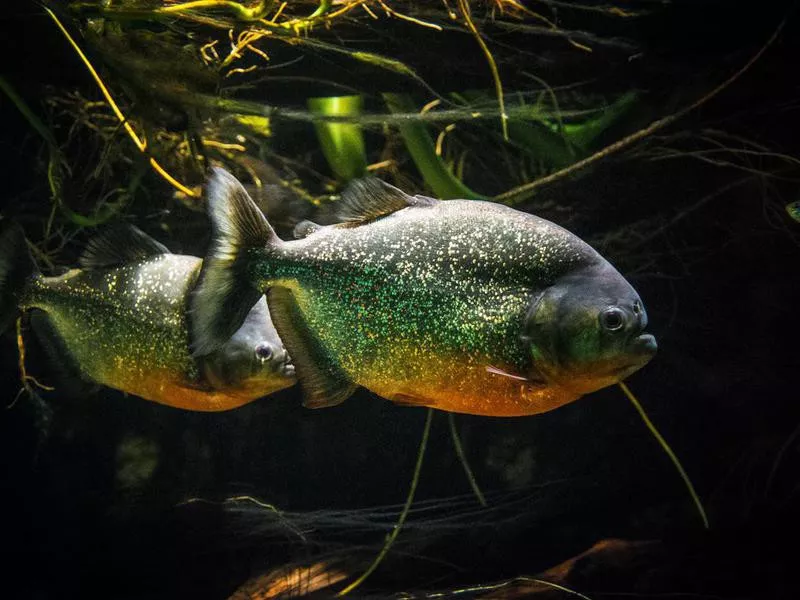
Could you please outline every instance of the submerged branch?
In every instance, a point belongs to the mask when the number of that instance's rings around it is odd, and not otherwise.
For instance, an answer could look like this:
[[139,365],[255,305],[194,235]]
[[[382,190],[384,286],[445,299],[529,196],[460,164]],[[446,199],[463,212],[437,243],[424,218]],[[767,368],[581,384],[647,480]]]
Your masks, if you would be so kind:
[[786,22],[784,18],[763,46],[739,69],[735,73],[697,100],[677,112],[652,122],[650,125],[608,146],[586,158],[551,174],[505,192],[496,196],[494,201],[509,203],[517,202],[529,197],[534,193],[536,189],[562,179],[616,153],[628,148],[656,132],[674,123],[686,115],[709,101],[727,88],[752,67],[775,41],[783,29]]
[[664,438],[649,418],[641,404],[624,382],[620,381],[618,385],[637,411],[648,429],[674,465],[687,488],[688,491],[703,523],[705,529],[710,529],[709,521],[702,503],[689,477],[677,456]]
[[342,597],[350,593],[364,582],[377,568],[387,554],[398,535],[408,515],[413,502],[421,470],[430,432],[433,414],[433,409],[427,408],[426,417],[422,438],[419,445],[416,463],[411,483],[405,504],[396,524],[387,536],[383,547],[371,565],[359,578],[337,593],[335,597]]
[[[497,118],[501,114],[497,108],[486,108],[474,109],[470,107],[447,109],[423,112],[411,111],[382,113],[363,113],[356,115],[346,115],[324,114],[306,110],[294,109],[247,100],[224,98],[213,95],[175,90],[159,89],[158,93],[163,99],[178,102],[184,106],[234,114],[267,117],[273,119],[310,123],[346,123],[369,127],[381,127],[385,125],[399,125],[416,122],[439,123],[449,123],[457,121],[478,121]],[[535,105],[521,103],[505,108],[508,119],[533,120],[541,120],[551,116],[551,112]],[[578,117],[597,112],[593,110],[589,111],[560,111],[560,117]]]

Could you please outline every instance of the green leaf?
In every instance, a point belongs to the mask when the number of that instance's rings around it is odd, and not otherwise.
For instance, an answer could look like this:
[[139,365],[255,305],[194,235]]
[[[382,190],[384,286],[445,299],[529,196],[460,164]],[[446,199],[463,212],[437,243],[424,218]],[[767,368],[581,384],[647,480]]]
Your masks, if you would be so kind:
[[[334,121],[315,121],[315,127],[323,153],[332,171],[339,180],[346,181],[363,176],[366,171],[367,163],[364,139],[361,126],[354,123],[338,123]],[[361,113],[362,103],[361,96],[347,96],[312,98],[308,99],[307,104],[313,114],[328,116],[343,116],[348,117],[357,116]]]
[[[417,121],[409,121],[396,125],[404,141],[408,151],[426,183],[438,197],[445,199],[461,198],[472,199],[486,199],[486,197],[475,192],[470,189],[448,169],[441,157],[436,154],[434,143],[425,124]],[[384,93],[383,97],[390,111],[394,113],[403,113],[414,112],[418,109],[406,94]]]

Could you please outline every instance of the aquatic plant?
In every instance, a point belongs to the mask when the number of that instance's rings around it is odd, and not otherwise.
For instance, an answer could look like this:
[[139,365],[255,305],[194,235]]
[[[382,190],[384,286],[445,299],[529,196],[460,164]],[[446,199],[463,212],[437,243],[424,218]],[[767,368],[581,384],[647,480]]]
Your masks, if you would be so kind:
[[[121,0],[117,2],[70,2],[45,4],[55,29],[88,72],[83,90],[50,89],[44,119],[35,106],[25,112],[45,141],[51,194],[70,228],[95,226],[123,213],[157,210],[157,204],[131,206],[136,198],[173,189],[175,201],[192,209],[203,209],[199,192],[208,164],[221,164],[255,185],[276,184],[313,205],[323,205],[352,178],[365,172],[376,173],[410,190],[427,188],[440,197],[492,198],[512,204],[526,203],[539,212],[557,211],[567,227],[582,216],[566,207],[556,207],[536,193],[624,150],[632,160],[664,160],[678,155],[670,144],[675,135],[702,140],[694,132],[663,135],[662,131],[736,82],[769,47],[781,28],[747,61],[694,96],[681,91],[661,107],[633,81],[610,87],[601,83],[639,49],[626,24],[658,17],[658,8],[648,1],[584,5],[528,4],[512,0],[428,3],[376,0],[270,2]],[[662,225],[651,215],[648,220],[607,231],[607,239],[621,241],[621,236],[657,234]],[[770,153],[766,148],[737,151],[728,144],[737,160]],[[570,66],[562,72],[549,67],[547,52]],[[254,159],[270,169],[270,182],[253,171]],[[774,151],[771,169],[788,167],[785,157]],[[13,93],[14,81],[7,79],[3,87]],[[27,101],[17,94],[15,102],[21,107]]]
[[[675,244],[674,231],[689,227],[704,215],[726,215],[731,194],[748,192],[771,228],[797,232],[797,158],[731,122],[706,122],[698,108],[725,98],[743,84],[782,39],[778,20],[752,45],[705,69],[695,80],[660,87],[640,74],[654,59],[638,41],[634,24],[657,18],[664,5],[645,1],[592,4],[506,0],[421,2],[380,0],[244,1],[100,0],[47,2],[54,15],[41,20],[41,32],[61,44],[83,86],[42,88],[41,94],[10,72],[0,79],[0,86],[41,139],[40,170],[47,194],[8,205],[2,214],[28,223],[34,257],[49,272],[73,261],[86,231],[115,219],[134,220],[201,252],[206,229],[200,188],[209,165],[223,165],[258,190],[278,186],[293,200],[324,217],[348,179],[372,172],[408,190],[444,197],[490,198],[529,209],[577,230],[631,275],[667,281],[710,253],[711,243]],[[676,169],[675,164],[704,168],[704,185],[660,204],[644,199],[617,206],[614,186],[635,184],[618,176],[641,169]],[[382,550],[375,545],[395,526],[400,507],[367,515],[338,514],[340,531],[365,537],[363,556],[347,573],[355,579]],[[490,490],[483,510],[471,496],[461,501],[468,516],[451,527],[465,529],[503,503]],[[412,506],[394,550],[432,526],[415,508],[426,509],[425,503]],[[24,343],[19,344],[21,382],[31,396],[44,395],[36,384],[49,385],[34,362],[26,371]],[[790,452],[783,448],[775,460],[773,488],[781,486]],[[326,515],[296,515],[298,535],[319,525]],[[461,450],[478,462],[475,437]],[[690,504],[665,480],[676,505]],[[699,494],[708,499],[708,483],[700,480]],[[486,477],[485,466],[475,461],[473,470]],[[662,425],[670,416],[658,413],[653,419]],[[784,448],[795,448],[793,434]],[[519,511],[532,509],[521,499]],[[16,338],[27,333],[21,322]],[[513,522],[513,509],[502,517]]]
[[[117,145],[122,148],[104,153],[103,164],[112,169],[135,159],[135,150],[146,156],[150,166],[192,206],[206,165],[217,160],[235,169],[241,155],[265,157],[279,170],[302,167],[290,153],[275,151],[284,136],[306,138],[303,123],[315,123],[329,167],[341,184],[366,170],[396,173],[404,158],[392,139],[396,127],[422,175],[422,182],[442,197],[488,197],[508,185],[508,178],[490,182],[476,171],[494,151],[508,152],[509,144],[530,155],[514,178],[546,173],[598,147],[591,142],[631,107],[633,95],[622,93],[619,101],[596,98],[597,104],[575,103],[534,74],[503,74],[502,65],[515,57],[516,48],[493,44],[488,31],[519,37],[518,44],[541,37],[559,39],[580,54],[597,49],[629,49],[630,43],[557,26],[551,18],[515,1],[418,5],[414,3],[355,0],[344,2],[242,3],[211,0],[196,2],[69,2],[46,9],[72,49],[89,70],[104,100],[64,103],[60,90],[52,94],[61,111],[71,111],[75,123],[102,137],[100,146]],[[488,63],[496,92],[435,89],[427,72],[438,73],[441,66],[430,62],[437,49],[465,43],[470,35]],[[281,176],[281,184],[316,202],[335,184],[329,177],[304,165],[300,179]],[[385,53],[338,42],[338,37],[360,31],[371,36],[379,31],[392,40]],[[423,38],[432,51],[411,64],[403,43],[404,34]],[[610,7],[599,10],[608,18],[631,18],[644,12],[647,2],[638,7]],[[464,153],[463,129],[467,148],[471,134],[488,135],[489,152]],[[321,60],[335,65],[330,78],[321,77],[314,69]],[[133,144],[131,149],[114,133],[122,126]],[[482,189],[473,193],[464,182],[480,180]],[[117,121],[98,111],[104,103]],[[295,99],[307,93],[308,110]],[[375,142],[380,131],[385,138],[382,150]],[[575,5],[572,13],[598,9]],[[291,82],[296,90],[275,89]],[[320,89],[339,92],[321,96]],[[360,129],[370,134],[360,142]]]

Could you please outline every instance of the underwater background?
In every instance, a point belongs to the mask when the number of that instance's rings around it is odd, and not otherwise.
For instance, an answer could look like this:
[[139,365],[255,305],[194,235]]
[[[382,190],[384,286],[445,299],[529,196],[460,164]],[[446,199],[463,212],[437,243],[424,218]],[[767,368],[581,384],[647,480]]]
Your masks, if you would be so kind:
[[[606,388],[549,413],[523,418],[491,418],[435,412],[411,512],[386,558],[351,597],[572,597],[575,593],[522,579],[496,587],[521,575],[554,582],[591,598],[663,597],[762,599],[799,597],[793,547],[800,531],[800,406],[798,402],[800,277],[800,105],[798,13],[793,3],[661,2],[389,2],[247,2],[265,14],[212,5],[183,9],[175,2],[47,2],[95,68],[133,129],[150,144],[143,153],[129,137],[82,60],[41,4],[22,2],[0,14],[2,217],[23,225],[41,269],[52,275],[73,266],[90,236],[119,219],[136,225],[176,252],[204,256],[210,233],[199,192],[208,164],[224,164],[250,185],[261,180],[277,214],[324,220],[346,182],[370,171],[410,192],[442,197],[494,198],[556,222],[591,243],[633,283],[646,305],[659,354],[627,382],[686,469],[708,514],[708,530],[673,464],[619,387]],[[27,373],[57,389],[22,388],[13,315],[1,315],[10,325],[0,339],[3,577],[9,598],[193,598],[332,597],[344,582],[312,592],[316,573],[355,577],[367,569],[400,515],[414,473],[427,410],[394,405],[362,389],[339,407],[304,409],[296,386],[225,413],[197,413],[161,406],[114,390],[65,381],[31,335],[25,339]],[[452,441],[451,423],[486,503],[480,505]],[[275,571],[288,565],[304,567],[293,580]],[[170,184],[153,166],[151,158],[180,185]],[[560,569],[554,568],[594,547],[595,551]],[[592,156],[586,167],[562,171]]]

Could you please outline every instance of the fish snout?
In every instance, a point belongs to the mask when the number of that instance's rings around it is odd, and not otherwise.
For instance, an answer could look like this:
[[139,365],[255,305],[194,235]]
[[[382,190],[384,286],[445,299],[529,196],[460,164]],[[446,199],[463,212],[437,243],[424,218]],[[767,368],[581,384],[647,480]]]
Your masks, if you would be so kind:
[[648,326],[648,318],[647,313],[641,301],[637,299],[631,304],[630,311],[633,316],[634,327],[637,331],[637,333],[641,333]]
[[630,326],[631,332],[631,340],[629,344],[630,349],[636,354],[641,356],[652,357],[657,352],[657,345],[656,338],[651,334],[643,333],[648,324],[648,317],[645,309],[640,300],[636,299],[630,306],[629,311],[632,317]]
[[281,348],[276,355],[276,366],[279,373],[285,377],[290,378],[295,377],[295,367],[288,352],[285,348]]
[[630,352],[641,359],[648,361],[656,354],[657,348],[657,343],[656,339],[652,334],[644,333],[648,323],[648,317],[641,300],[636,299],[626,308],[630,316],[630,336],[628,344],[628,348]]
[[653,357],[656,354],[658,346],[656,339],[652,334],[641,334],[632,341],[631,348],[633,352],[640,355]]

